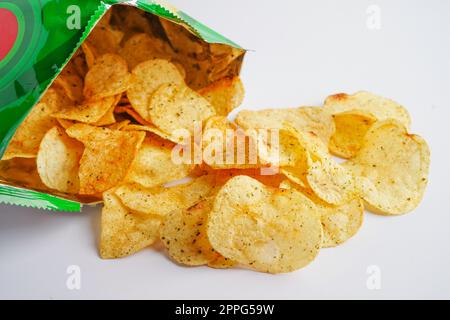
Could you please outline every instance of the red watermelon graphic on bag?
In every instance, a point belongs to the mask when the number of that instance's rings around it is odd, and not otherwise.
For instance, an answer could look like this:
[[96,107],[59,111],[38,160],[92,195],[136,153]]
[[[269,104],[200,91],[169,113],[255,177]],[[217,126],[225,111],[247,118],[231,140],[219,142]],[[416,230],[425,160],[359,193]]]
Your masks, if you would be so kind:
[[0,34],[2,38],[0,44],[0,61],[4,59],[13,47],[17,39],[18,31],[18,22],[16,17],[13,12],[9,10],[4,8],[0,8]]

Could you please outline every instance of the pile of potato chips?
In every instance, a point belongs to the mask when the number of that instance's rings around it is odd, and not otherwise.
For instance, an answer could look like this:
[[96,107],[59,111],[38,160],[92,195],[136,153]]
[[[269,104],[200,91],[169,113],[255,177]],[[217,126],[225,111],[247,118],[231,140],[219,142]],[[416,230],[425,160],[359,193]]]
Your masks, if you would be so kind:
[[[383,215],[401,215],[414,209],[422,199],[426,187],[430,155],[427,144],[421,137],[409,133],[410,119],[407,110],[394,101],[365,92],[329,96],[322,107],[306,107],[239,112],[234,123],[225,117],[243,101],[244,90],[238,75],[244,52],[224,45],[204,43],[180,26],[129,7],[115,6],[99,23],[16,132],[0,164],[0,178],[11,183],[87,202],[103,201],[100,255],[104,258],[124,257],[161,241],[172,259],[183,265],[227,268],[238,265],[269,273],[285,273],[304,267],[318,255],[320,248],[337,246],[355,235],[363,222],[364,208]],[[245,149],[241,161],[227,162],[215,161],[173,162],[173,151],[182,143],[176,132],[181,129],[193,136],[201,132],[201,151],[227,149],[223,156],[236,159],[235,141],[240,140],[255,146],[256,154],[252,155],[249,148]],[[255,130],[277,130],[277,157],[268,152],[275,141],[259,138]],[[224,134],[230,130],[236,133],[221,140],[207,135],[208,128]],[[187,143],[195,149],[199,141],[193,139]],[[347,159],[340,165],[333,156]]]

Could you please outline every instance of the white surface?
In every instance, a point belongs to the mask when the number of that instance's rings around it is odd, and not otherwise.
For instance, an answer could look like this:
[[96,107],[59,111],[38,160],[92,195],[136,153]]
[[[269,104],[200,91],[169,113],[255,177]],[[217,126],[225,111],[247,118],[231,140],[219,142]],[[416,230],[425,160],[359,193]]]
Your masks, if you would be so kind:
[[[450,298],[450,201],[449,197],[450,165],[449,139],[450,135],[450,18],[450,1],[333,1],[191,0],[177,0],[172,3],[246,47],[256,51],[247,54],[242,75],[248,94],[242,108],[282,107],[320,104],[327,95],[338,92],[352,92],[363,89],[389,97],[405,105],[410,111],[413,121],[412,131],[425,137],[431,147],[432,157],[428,190],[419,208],[409,215],[389,218],[368,214],[360,232],[346,244],[334,249],[323,249],[316,260],[306,268],[290,274],[273,276],[245,270],[215,270],[202,267],[194,268],[180,267],[152,248],[121,260],[104,261],[98,257],[96,244],[99,228],[99,209],[87,209],[81,214],[52,213],[29,209],[0,205],[0,298],[144,298],[148,299],[195,298],[273,298],[277,299],[334,298]],[[81,269],[81,290],[68,290],[66,286],[68,265],[78,265]],[[376,3],[381,10],[381,30],[368,30],[366,8]],[[367,268],[376,264],[381,270],[381,290],[369,290],[366,286]]]

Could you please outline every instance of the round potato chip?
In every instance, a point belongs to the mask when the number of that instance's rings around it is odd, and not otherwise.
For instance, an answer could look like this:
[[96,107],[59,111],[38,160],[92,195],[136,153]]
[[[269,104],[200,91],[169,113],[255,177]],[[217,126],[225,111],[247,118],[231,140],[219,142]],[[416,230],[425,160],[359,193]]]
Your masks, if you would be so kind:
[[208,216],[212,206],[212,200],[205,200],[188,209],[184,210],[174,210],[165,217],[161,231],[161,239],[165,246],[171,258],[179,263],[187,265],[195,266],[208,264],[212,260],[210,254],[213,250],[210,244],[203,242],[199,244],[200,237],[206,233],[206,224]]
[[329,149],[331,153],[337,156],[348,159],[356,155],[360,148],[364,137],[368,130],[377,120],[375,117],[366,111],[354,110],[350,111],[339,113],[333,115],[334,122],[337,130],[331,138],[329,145]]
[[84,144],[85,148],[80,163],[79,175],[80,181],[80,194],[89,195],[93,195],[101,193],[115,186],[125,178],[133,161],[138,153],[139,148],[145,137],[144,132],[111,130],[104,127],[96,127],[79,123],[68,128],[66,131],[69,136],[78,140]]
[[130,86],[127,92],[128,97],[133,108],[147,121],[151,122],[150,111],[150,99],[155,91],[163,84],[172,83],[182,85],[185,81],[175,65],[166,60],[158,59],[152,59],[138,64],[132,71]]
[[357,110],[370,113],[378,120],[394,119],[400,122],[407,128],[409,128],[411,121],[410,115],[406,109],[394,101],[365,91],[360,91],[351,95],[343,93],[332,95],[326,98],[324,105],[324,109],[333,114]]
[[278,273],[289,272],[303,267],[310,263],[317,255],[320,249],[322,238],[322,228],[319,215],[312,202],[298,191],[273,189],[265,186],[256,180],[246,176],[237,176],[226,183],[216,196],[213,208],[208,219],[207,234],[213,248],[225,257],[242,264],[263,272]]
[[124,93],[128,89],[130,78],[126,61],[120,56],[116,54],[104,54],[97,59],[86,75],[84,86],[84,96],[91,100],[99,99]]
[[244,98],[245,94],[244,87],[240,78],[236,76],[232,78],[227,77],[217,81],[213,83],[207,87],[201,89],[199,92],[214,108],[217,115],[227,116],[231,111],[240,106]]
[[177,136],[176,132],[181,129],[188,130],[193,136],[196,124],[201,124],[210,117],[215,115],[214,110],[208,102],[208,101],[187,86],[179,86],[173,83],[161,85],[154,93],[150,101],[149,113],[152,123],[161,130],[173,136]]
[[150,215],[143,216],[129,211],[120,201],[115,194],[113,190],[109,190],[103,194],[104,206],[102,210],[101,223],[100,252],[100,256],[105,259],[118,258],[130,255],[144,248],[149,246],[159,239],[159,231],[161,224],[161,220],[159,217]]
[[423,197],[427,183],[430,157],[430,152],[427,144],[420,136],[408,134],[406,127],[393,119],[375,123],[366,134],[361,149],[354,158],[344,163],[343,166],[353,171],[356,176],[360,178],[363,191],[363,196],[368,209],[376,213],[387,215],[399,215],[412,211],[420,202]]
[[54,127],[47,132],[41,142],[37,156],[37,170],[42,181],[47,187],[62,192],[76,194],[79,190],[79,181],[78,172],[80,159],[83,153],[84,145],[74,139],[68,137],[64,130],[58,127]]

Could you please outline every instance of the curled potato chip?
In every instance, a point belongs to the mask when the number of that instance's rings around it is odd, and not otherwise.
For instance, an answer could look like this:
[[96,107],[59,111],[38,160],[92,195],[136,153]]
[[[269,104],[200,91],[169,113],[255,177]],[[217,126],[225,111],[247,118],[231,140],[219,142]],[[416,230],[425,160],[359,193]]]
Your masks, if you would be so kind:
[[192,207],[185,210],[174,210],[165,217],[161,231],[161,239],[165,246],[171,258],[179,263],[193,266],[204,265],[216,260],[218,255],[207,241],[206,232],[206,224],[212,205],[212,200],[210,199],[201,202]]
[[213,177],[209,176],[204,176],[195,179],[191,182],[175,186],[168,188],[162,187],[146,188],[137,184],[125,184],[117,188],[116,194],[127,207],[136,212],[144,214],[151,214],[164,216],[174,210],[182,210],[192,206],[204,199],[213,192],[215,186]]
[[153,37],[145,33],[139,33],[130,37],[125,43],[123,47],[119,52],[122,56],[127,62],[130,69],[131,70],[136,66],[141,63],[150,59],[165,59],[169,60],[173,54],[172,50],[169,44],[159,38]]
[[243,110],[238,113],[236,117],[236,123],[240,126],[246,129],[250,128],[273,129],[281,129],[286,128],[286,125],[293,127],[299,131],[312,132],[320,138],[326,146],[328,143],[335,130],[333,119],[331,115],[327,111],[320,107],[298,107],[300,108],[272,109],[254,111],[248,110]]
[[86,75],[84,86],[84,96],[90,100],[94,100],[117,95],[123,93],[128,89],[130,78],[126,61],[121,56],[114,54],[104,54],[97,59]]
[[169,182],[182,179],[188,176],[193,167],[192,165],[182,164],[176,164],[172,159],[172,148],[174,144],[170,142],[165,142],[147,138],[142,144],[136,157],[125,179],[126,182],[131,183],[138,183],[145,187],[150,188],[162,185]]
[[280,183],[280,188],[285,189],[289,189],[294,188],[301,192],[314,202],[320,215],[323,229],[323,234],[322,247],[333,247],[343,243],[355,235],[361,227],[364,216],[364,208],[362,200],[359,198],[355,198],[341,205],[336,206],[328,204],[319,198],[310,190],[293,183],[289,180],[285,180]]
[[115,96],[111,96],[99,99],[100,100],[89,100],[79,105],[75,105],[64,108],[58,112],[52,115],[56,118],[60,118],[68,120],[73,120],[81,122],[90,124],[94,124],[102,119],[108,112],[113,113],[114,108],[118,101],[119,95]]
[[206,87],[198,91],[213,106],[217,115],[227,116],[230,112],[239,106],[242,102],[244,98],[245,94],[244,88],[242,82],[238,76],[231,78],[227,77],[219,80]]
[[374,116],[378,120],[394,119],[402,123],[405,127],[409,128],[411,121],[408,111],[403,107],[394,101],[365,91],[360,91],[351,95],[343,93],[332,95],[326,98],[324,105],[324,109],[328,110],[332,114],[336,114],[344,112],[356,110],[368,112]]
[[153,244],[159,237],[159,231],[161,224],[161,220],[158,216],[147,215],[143,216],[129,211],[120,201],[114,193],[112,189],[103,194],[104,206],[102,210],[101,223],[100,252],[100,256],[105,259],[116,258],[127,256]]
[[79,190],[79,181],[78,172],[80,159],[84,149],[82,144],[76,140],[68,137],[64,130],[58,127],[54,127],[47,132],[41,141],[36,161],[39,175],[42,181],[47,187],[62,192],[76,194]]
[[183,129],[188,130],[192,135],[194,132],[195,123],[200,123],[215,115],[214,110],[208,102],[208,101],[187,86],[179,86],[173,83],[161,85],[154,93],[150,101],[150,113],[151,122],[162,131],[172,135],[178,130]]
[[150,111],[150,99],[155,91],[163,84],[172,83],[182,85],[185,81],[175,65],[166,60],[158,59],[152,59],[138,64],[132,71],[130,86],[127,92],[128,97],[133,108],[147,121],[151,122]]
[[333,115],[334,122],[337,130],[331,138],[329,145],[329,149],[331,153],[337,156],[348,159],[354,156],[360,149],[364,137],[371,125],[377,121],[376,117],[365,111],[352,110],[350,111],[339,113]]
[[37,171],[36,160],[35,158],[24,158],[16,157],[9,160],[0,160],[0,180],[7,181],[16,185],[22,186],[28,188],[39,190],[48,190],[41,180]]
[[35,158],[38,152],[39,145],[46,132],[58,123],[53,117],[52,119],[51,114],[58,110],[57,104],[41,102],[34,106],[28,115],[16,131],[1,160],[7,160],[15,157],[30,158]]
[[131,165],[138,152],[140,146],[145,137],[145,133],[141,132],[111,130],[104,127],[100,128],[83,124],[75,124],[66,130],[67,134],[83,143],[85,147],[80,163],[79,175],[80,181],[80,189],[79,193],[87,195],[101,193],[115,186],[123,180],[128,172]]
[[408,134],[405,126],[394,120],[388,120],[375,123],[366,134],[361,148],[356,156],[342,165],[352,171],[359,178],[362,185],[364,199],[368,209],[376,213],[387,215],[400,215],[411,211],[420,203],[426,187],[428,176],[430,153],[427,143],[419,136]]
[[247,176],[237,176],[226,183],[216,196],[213,207],[208,220],[207,232],[208,238],[213,248],[225,257],[242,264],[263,272],[278,273],[289,272],[303,267],[310,263],[319,252],[322,239],[322,228],[319,215],[313,203],[299,192],[294,190],[286,190],[272,189]]

